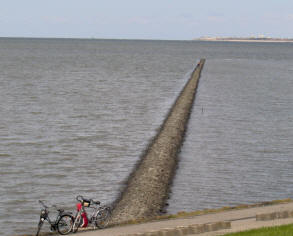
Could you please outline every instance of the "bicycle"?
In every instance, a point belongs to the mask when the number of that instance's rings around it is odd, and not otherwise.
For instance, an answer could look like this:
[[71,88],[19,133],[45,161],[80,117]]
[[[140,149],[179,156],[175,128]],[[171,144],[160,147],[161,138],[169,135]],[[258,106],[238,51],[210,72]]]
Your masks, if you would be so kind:
[[37,236],[38,236],[44,222],[44,221],[48,221],[49,222],[51,231],[58,231],[59,234],[64,235],[68,234],[70,233],[72,229],[72,225],[74,221],[74,219],[71,212],[66,212],[62,209],[58,209],[54,204],[53,207],[57,208],[58,214],[55,220],[56,221],[52,221],[49,216],[49,207],[45,205],[43,201],[39,200],[40,205],[41,204],[43,208],[41,209],[40,218],[38,225],[38,229],[36,235]]
[[[74,216],[74,220],[72,228],[72,232],[75,233],[77,232],[79,227],[87,227],[87,223],[94,224],[94,229],[98,228],[101,229],[105,228],[108,225],[110,216],[110,207],[106,206],[100,206],[99,207],[100,203],[99,201],[95,201],[92,199],[86,199],[79,195],[75,199],[79,202],[77,205],[77,212],[75,218]],[[85,209],[85,207],[92,208],[93,212],[89,218],[88,219],[87,213]]]

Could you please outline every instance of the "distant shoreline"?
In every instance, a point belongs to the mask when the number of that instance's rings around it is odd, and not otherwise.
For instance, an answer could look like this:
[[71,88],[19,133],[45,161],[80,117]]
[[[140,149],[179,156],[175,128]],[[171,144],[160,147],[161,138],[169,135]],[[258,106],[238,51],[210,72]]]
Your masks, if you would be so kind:
[[227,38],[207,37],[203,37],[201,38],[197,38],[192,40],[199,41],[203,41],[220,42],[293,42],[293,39],[274,38],[231,38],[233,37]]

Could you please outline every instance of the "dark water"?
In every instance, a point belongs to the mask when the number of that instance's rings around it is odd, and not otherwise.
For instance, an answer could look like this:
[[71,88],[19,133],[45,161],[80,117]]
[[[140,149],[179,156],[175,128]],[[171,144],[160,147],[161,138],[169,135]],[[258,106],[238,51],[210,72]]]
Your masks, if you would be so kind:
[[186,140],[182,148],[179,167],[171,193],[169,211],[190,210],[291,197],[293,190],[291,167],[293,127],[292,109],[293,91],[293,44],[287,43],[226,43],[154,41],[21,39],[0,39],[0,194],[0,218],[1,234],[6,235],[35,231],[39,210],[38,199],[44,199],[50,204],[56,204],[73,210],[76,195],[81,194],[108,203],[114,200],[129,173],[150,140],[155,134],[199,58],[207,58],[189,125]]

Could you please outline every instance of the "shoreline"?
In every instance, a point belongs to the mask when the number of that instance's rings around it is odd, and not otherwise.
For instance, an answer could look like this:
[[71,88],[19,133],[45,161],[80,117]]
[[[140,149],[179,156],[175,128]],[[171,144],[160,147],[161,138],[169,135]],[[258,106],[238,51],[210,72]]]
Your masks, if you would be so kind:
[[222,38],[224,39],[218,38],[210,38],[204,39],[198,38],[200,39],[193,39],[193,41],[206,42],[245,42],[262,43],[293,43],[293,39],[291,40],[292,39],[285,40],[287,39],[228,39]]
[[[233,206],[226,206],[219,208],[213,208],[201,210],[191,211],[186,212],[182,211],[175,214],[167,214],[146,219],[147,218],[143,218],[121,223],[122,224],[113,225],[103,230],[94,230],[90,228],[81,229],[79,233],[84,235],[91,234],[95,234],[99,235],[100,232],[102,234],[108,231],[115,231],[120,228],[129,228],[138,226],[139,227],[144,225],[153,224],[160,224],[160,222],[167,222],[178,221],[176,220],[182,221],[199,217],[208,217],[209,215],[222,214],[229,214],[229,212],[239,211],[246,210],[251,210],[259,208],[260,209],[267,207],[284,206],[287,204],[293,204],[293,199],[289,198],[288,199],[284,199],[268,201],[250,204],[244,204]],[[59,235],[55,232],[41,232],[39,236],[48,236]],[[13,236],[34,236],[34,234],[29,233],[27,234],[17,234]]]
[[293,224],[293,201],[287,203],[283,202],[278,203],[276,202],[272,205],[267,205],[268,203],[257,205],[253,205],[247,208],[232,209],[224,211],[212,212],[200,215],[188,217],[146,222],[141,224],[127,225],[120,225],[116,227],[109,228],[102,230],[81,232],[81,235],[86,236],[139,236],[172,236],[176,235],[187,236],[201,236],[208,235],[210,236],[223,235],[227,233],[244,231],[254,229],[279,225]]

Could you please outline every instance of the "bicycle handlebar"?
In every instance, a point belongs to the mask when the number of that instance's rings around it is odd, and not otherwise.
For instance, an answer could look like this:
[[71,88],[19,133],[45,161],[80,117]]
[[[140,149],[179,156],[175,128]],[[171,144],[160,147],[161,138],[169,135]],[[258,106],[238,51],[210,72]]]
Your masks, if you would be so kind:
[[39,202],[43,207],[47,209],[48,207],[49,209],[49,207],[45,205],[45,203],[41,200],[39,200]]
[[83,196],[79,195],[76,197],[76,200],[80,202],[85,201],[87,201],[97,205],[100,205],[100,201],[95,201],[92,199],[85,199]]
[[[77,201],[82,202],[84,200],[83,196],[79,195],[76,197],[76,199]],[[81,199],[81,200],[80,201],[80,199]]]
[[[39,200],[40,205],[42,205],[47,211],[50,207],[47,206],[44,202],[45,201]],[[53,207],[58,211],[64,211],[64,210],[59,208],[55,205],[52,205],[52,207]]]

